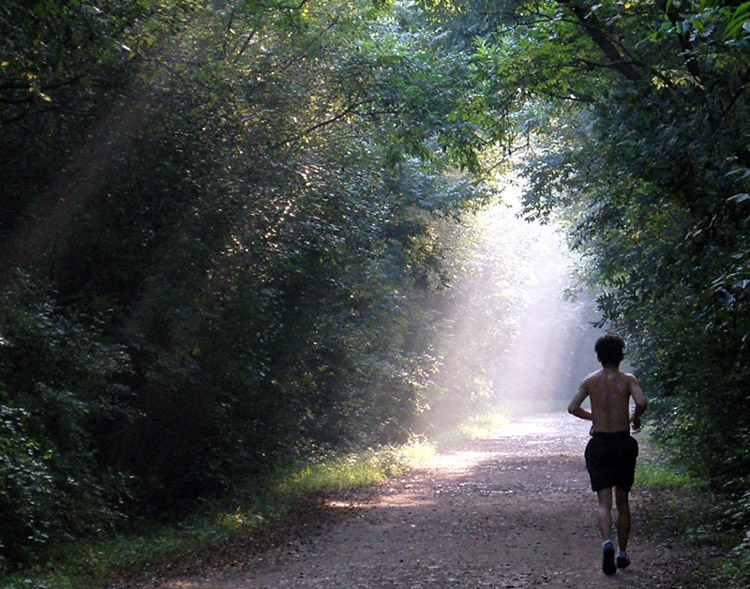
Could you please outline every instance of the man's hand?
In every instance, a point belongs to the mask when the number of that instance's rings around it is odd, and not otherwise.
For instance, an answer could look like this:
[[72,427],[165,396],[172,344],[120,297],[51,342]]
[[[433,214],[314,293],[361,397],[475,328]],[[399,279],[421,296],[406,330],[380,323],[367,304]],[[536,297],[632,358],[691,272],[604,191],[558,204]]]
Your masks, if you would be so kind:
[[641,418],[634,415],[630,418],[631,425],[632,423],[632,428],[634,432],[640,430],[641,426]]

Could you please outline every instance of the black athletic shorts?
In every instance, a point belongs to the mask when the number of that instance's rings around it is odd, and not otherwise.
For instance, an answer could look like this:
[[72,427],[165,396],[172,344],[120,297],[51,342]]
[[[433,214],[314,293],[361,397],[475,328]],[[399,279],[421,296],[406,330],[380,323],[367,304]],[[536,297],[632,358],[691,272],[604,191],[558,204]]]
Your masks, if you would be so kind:
[[616,486],[629,491],[633,484],[638,447],[637,441],[627,432],[616,432],[614,433],[594,433],[587,445],[585,452],[586,467],[590,475],[592,490],[596,491]]

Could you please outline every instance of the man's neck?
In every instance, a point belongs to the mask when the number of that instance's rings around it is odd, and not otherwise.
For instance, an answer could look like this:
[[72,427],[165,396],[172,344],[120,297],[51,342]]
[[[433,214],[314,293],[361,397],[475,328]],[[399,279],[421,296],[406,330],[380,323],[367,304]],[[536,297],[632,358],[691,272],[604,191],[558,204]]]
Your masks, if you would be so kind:
[[619,371],[619,363],[617,364],[604,364],[603,362],[602,367],[605,370]]

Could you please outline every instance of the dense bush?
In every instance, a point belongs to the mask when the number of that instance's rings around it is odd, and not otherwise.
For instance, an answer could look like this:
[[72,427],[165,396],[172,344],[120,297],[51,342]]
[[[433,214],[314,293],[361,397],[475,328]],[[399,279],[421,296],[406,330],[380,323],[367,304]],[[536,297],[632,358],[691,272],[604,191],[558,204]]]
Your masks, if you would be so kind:
[[4,294],[0,306],[0,441],[0,540],[3,558],[10,562],[25,561],[42,545],[54,540],[69,538],[71,534],[87,533],[109,527],[119,515],[116,510],[118,499],[126,490],[126,478],[109,469],[97,459],[97,437],[105,434],[108,424],[123,417],[123,407],[130,393],[123,380],[130,369],[128,358],[121,346],[109,344],[97,328],[81,318],[66,316],[55,304],[50,292],[41,284],[20,276]]

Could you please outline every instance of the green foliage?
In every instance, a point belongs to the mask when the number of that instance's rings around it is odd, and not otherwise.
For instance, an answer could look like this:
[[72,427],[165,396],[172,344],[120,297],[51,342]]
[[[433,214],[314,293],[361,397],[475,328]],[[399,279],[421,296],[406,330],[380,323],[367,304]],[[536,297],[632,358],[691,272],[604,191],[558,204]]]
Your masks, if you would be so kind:
[[750,494],[745,490],[741,498],[727,514],[732,522],[745,522],[744,536],[741,540],[726,557],[721,559],[716,563],[712,577],[710,587],[743,586],[750,582],[750,559],[747,554],[750,546],[750,534],[747,524],[750,519]]
[[454,420],[453,427],[436,429],[434,441],[438,448],[449,447],[454,444],[473,439],[485,439],[494,437],[500,429],[509,423],[509,416],[503,413],[494,411],[466,416],[467,412],[461,412],[462,419]]
[[114,509],[115,502],[126,487],[121,476],[96,462],[96,436],[102,427],[118,415],[129,390],[118,382],[129,370],[128,359],[121,348],[105,342],[96,328],[62,314],[42,286],[20,277],[5,294],[2,301],[0,363],[0,505],[0,549],[3,560],[12,563],[28,560],[41,545],[78,533],[97,531],[112,526],[118,515]]
[[[79,176],[88,163],[76,155],[76,147],[87,139],[92,143],[98,135],[95,121],[123,91],[140,55],[171,29],[178,29],[182,20],[202,3],[185,0],[155,2],[140,0],[94,2],[87,0],[72,2],[57,0],[41,0],[30,2],[12,0],[0,6],[0,36],[3,40],[4,51],[0,61],[0,144],[6,163],[0,171],[3,194],[0,219],[0,235],[10,235],[13,242],[5,245],[4,265],[9,266],[23,258],[24,247],[14,229],[30,230],[20,222],[29,215],[46,215],[45,206],[51,206],[62,185],[81,180],[77,192],[85,192],[86,179]],[[93,149],[102,150],[101,142]]]
[[434,446],[413,440],[399,447],[390,446],[349,455],[341,458],[309,463],[281,477],[281,482],[273,489],[283,496],[302,496],[313,493],[337,491],[375,484],[403,471],[405,468],[417,466],[434,454]]
[[641,431],[640,444],[648,448],[648,452],[641,452],[636,471],[636,479],[639,485],[656,489],[670,487],[685,489],[698,486],[700,479],[691,477],[684,468],[677,464],[672,454],[665,452],[663,447],[653,445],[654,429],[649,425]]

